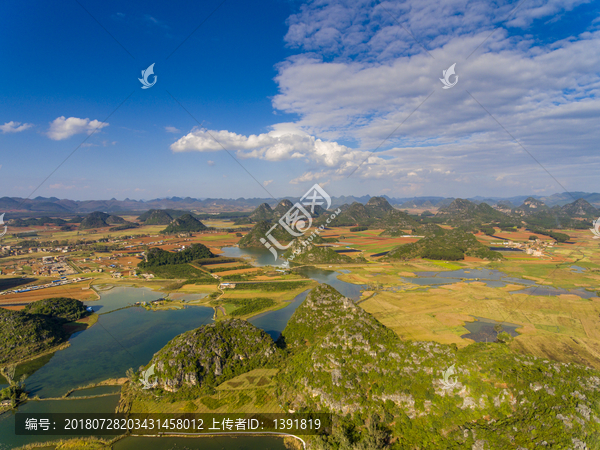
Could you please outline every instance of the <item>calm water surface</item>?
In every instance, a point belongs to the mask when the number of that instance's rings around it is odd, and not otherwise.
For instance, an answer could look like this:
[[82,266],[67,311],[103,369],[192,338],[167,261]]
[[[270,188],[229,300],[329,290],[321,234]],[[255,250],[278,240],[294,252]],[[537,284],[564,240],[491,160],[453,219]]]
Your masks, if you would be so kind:
[[261,436],[253,437],[240,436],[241,437],[184,438],[174,437],[162,437],[158,438],[144,437],[130,437],[117,441],[113,446],[114,450],[181,450],[185,449],[194,450],[286,450],[282,438]]
[[154,291],[146,287],[136,288],[119,286],[107,289],[106,288],[97,290],[100,294],[101,298],[98,300],[84,302],[86,306],[91,306],[95,312],[104,314],[127,306],[132,305],[136,302],[140,302],[144,301],[149,302],[165,296],[165,293]]
[[280,258],[274,259],[274,257],[268,250],[233,247],[223,247],[221,256],[240,258],[252,259],[251,264],[257,266],[276,265],[280,266],[286,261]]
[[[18,413],[87,413],[91,412],[104,413],[113,413],[119,401],[119,395],[108,396],[91,399],[69,400],[60,400],[30,401],[19,407]],[[66,439],[73,436],[51,436],[50,438],[42,436],[15,435],[15,418],[13,413],[10,412],[0,415],[0,450],[6,450],[31,443],[40,442],[45,442],[51,440]]]
[[262,329],[270,335],[275,341],[285,328],[289,319],[294,312],[306,298],[310,290],[308,290],[296,296],[285,308],[274,311],[265,312],[251,318],[248,321],[257,327]]
[[466,338],[474,340],[476,342],[495,342],[497,337],[498,332],[495,330],[495,326],[500,325],[502,326],[501,332],[506,332],[515,338],[519,334],[515,330],[521,326],[521,325],[504,322],[497,322],[497,321],[481,317],[473,316],[476,320],[473,322],[466,322],[464,326],[470,333],[461,336],[461,338]]
[[[175,336],[184,332],[212,322],[213,309],[199,306],[191,306],[178,310],[148,311],[140,307],[123,309],[99,316],[98,322],[89,329],[75,334],[70,339],[70,347],[55,353],[48,363],[43,366],[27,379],[26,385],[31,394],[43,397],[60,397],[69,389],[116,377],[123,377],[127,369],[131,367],[135,369],[147,363],[157,351]],[[116,309],[132,301],[141,301],[149,298],[147,290],[136,288],[120,288],[110,291],[110,304]],[[116,299],[124,289],[126,295],[120,300]],[[158,298],[160,294],[154,294]]]

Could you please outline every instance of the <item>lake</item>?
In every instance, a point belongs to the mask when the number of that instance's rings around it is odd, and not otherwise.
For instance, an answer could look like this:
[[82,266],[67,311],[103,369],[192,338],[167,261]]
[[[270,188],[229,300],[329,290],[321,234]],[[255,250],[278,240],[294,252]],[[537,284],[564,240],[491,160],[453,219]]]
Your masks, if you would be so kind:
[[95,312],[104,314],[129,305],[132,305],[136,302],[140,302],[144,301],[149,302],[165,296],[164,293],[156,291],[143,287],[139,288],[125,287],[118,287],[97,289],[101,297],[99,300],[88,301],[84,302],[86,306],[91,306]]
[[[111,378],[124,376],[127,369],[131,367],[135,369],[148,363],[154,354],[176,335],[212,322],[213,308],[197,306],[189,306],[184,309],[151,311],[138,307],[123,309],[99,316],[98,322],[87,330],[74,334],[70,339],[70,346],[63,350],[56,352],[49,361],[26,380],[26,385],[31,395],[38,395],[42,397],[60,397],[70,389]],[[158,293],[149,294],[146,288],[119,287],[101,293],[102,297],[97,303],[89,302],[102,311],[106,309],[117,309],[133,302],[157,298],[162,295]]]
[[265,249],[230,247],[224,247],[220,249],[224,252],[218,256],[221,256],[250,259],[250,264],[257,266],[275,265],[280,266],[285,263],[286,260],[280,258],[274,259],[273,255],[266,249]]
[[[18,412],[23,413],[87,413],[91,412],[104,413],[113,413],[119,401],[119,394],[91,399],[30,401],[19,407]],[[0,450],[6,450],[31,443],[40,442],[44,442],[63,438],[67,439],[70,436],[50,436],[50,438],[41,436],[15,435],[15,418],[13,413],[10,412],[0,415]]]
[[500,325],[502,326],[502,331],[508,333],[515,338],[519,334],[515,330],[521,326],[521,325],[504,322],[498,322],[494,320],[480,317],[473,316],[476,320],[473,322],[466,322],[464,327],[470,332],[460,337],[471,339],[477,342],[495,342],[498,334],[495,329],[495,326]]

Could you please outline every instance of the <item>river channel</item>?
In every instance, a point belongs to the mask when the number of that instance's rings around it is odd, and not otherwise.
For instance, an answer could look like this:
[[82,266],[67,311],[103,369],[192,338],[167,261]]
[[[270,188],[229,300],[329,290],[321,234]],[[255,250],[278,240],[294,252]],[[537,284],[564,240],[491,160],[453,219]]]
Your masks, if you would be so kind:
[[[144,288],[99,286],[100,300],[85,302],[100,315],[97,323],[89,329],[70,336],[70,347],[45,357],[43,365],[30,374],[26,381],[26,387],[32,397],[36,395],[43,399],[61,397],[71,389],[99,382],[106,379],[124,377],[128,368],[137,368],[147,363],[157,351],[176,335],[212,322],[213,308],[191,305],[183,309],[151,311],[140,307],[131,306],[136,302],[149,301],[163,297],[164,293]],[[191,449],[199,448],[208,449],[285,449],[281,439],[274,437],[220,437],[197,440],[182,438],[127,438],[118,442],[113,448],[120,450],[137,448],[142,445],[149,450],[158,449],[183,448],[184,444]],[[19,412],[37,413],[48,412],[113,412],[118,400],[118,395],[105,395],[119,389],[115,387],[99,387],[74,392],[68,400],[52,400],[30,401],[20,407]],[[308,290],[298,295],[285,308],[257,315],[248,321],[264,330],[276,339],[283,330],[292,314],[308,295]],[[0,416],[0,450],[10,449],[27,444],[46,440],[28,436],[15,436],[14,431],[14,414],[9,412]],[[357,300],[363,287],[344,282],[337,278],[341,273],[309,268],[302,270],[306,276],[322,283],[328,283],[350,298]],[[226,256],[249,257],[255,265],[273,264],[273,256],[267,251],[242,250],[234,247],[225,251]],[[105,394],[97,398],[76,398],[80,396]],[[185,296],[185,300],[195,300],[196,296]],[[50,439],[60,439],[59,435]]]

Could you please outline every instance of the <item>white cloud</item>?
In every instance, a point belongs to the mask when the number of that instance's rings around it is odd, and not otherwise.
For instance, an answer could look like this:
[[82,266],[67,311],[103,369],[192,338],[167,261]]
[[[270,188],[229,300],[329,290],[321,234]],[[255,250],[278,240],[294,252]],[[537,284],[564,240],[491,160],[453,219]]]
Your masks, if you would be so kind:
[[215,162],[211,160],[208,160],[207,163],[209,166],[214,166],[215,164]]
[[108,123],[104,123],[97,120],[91,120],[88,118],[83,119],[74,117],[65,118],[64,115],[55,119],[50,125],[47,135],[54,140],[64,140],[76,134],[84,133],[91,134],[95,131],[103,128],[109,125]]
[[[527,152],[531,154],[566,186],[593,186],[594,175],[600,168],[600,158],[596,149],[600,134],[597,122],[600,117],[600,55],[596,50],[600,44],[599,23],[560,39],[538,27],[520,32],[537,19],[550,19],[572,10],[587,0],[532,0],[522,3],[506,27],[504,21],[515,6],[514,2],[490,3],[482,0],[466,3],[462,0],[408,0],[403,2],[359,0],[312,0],[302,5],[299,13],[288,18],[287,45],[301,52],[278,64],[279,93],[273,98],[273,107],[282,112],[298,115],[295,128],[325,142],[353,142],[343,150],[363,154],[376,149],[375,155],[352,176],[361,180],[385,181],[396,189],[411,192],[427,187],[432,193],[460,183],[482,193],[487,188],[497,191],[503,186],[516,186],[525,192],[547,184],[548,175]],[[311,167],[292,181],[296,183],[330,177],[340,180],[349,172],[341,165],[346,161],[337,157],[326,170]],[[443,90],[439,80],[444,70],[454,63],[460,80],[453,89]],[[506,131],[526,147],[526,152]],[[562,190],[553,180],[553,190]],[[397,21],[416,37],[418,43]],[[470,54],[485,41],[476,53]]]
[[21,132],[29,128],[33,127],[33,124],[27,123],[20,124],[22,123],[20,122],[11,121],[4,124],[5,125],[0,125],[0,130],[3,134],[8,133],[14,133]]
[[182,132],[177,128],[172,126],[166,126],[164,130],[170,133],[178,133]]
[[224,149],[237,152],[239,158],[255,158],[270,161],[279,161],[302,158],[306,158],[311,162],[330,167],[346,167],[354,166],[369,156],[368,152],[358,151],[332,141],[323,141],[300,131],[290,124],[278,124],[268,133],[246,136],[223,130],[218,131],[195,129],[171,145],[171,150],[175,152],[195,151],[206,152],[220,151]]
[[272,183],[273,182],[272,178],[271,180],[266,180],[263,182],[263,186],[265,186],[265,187]]

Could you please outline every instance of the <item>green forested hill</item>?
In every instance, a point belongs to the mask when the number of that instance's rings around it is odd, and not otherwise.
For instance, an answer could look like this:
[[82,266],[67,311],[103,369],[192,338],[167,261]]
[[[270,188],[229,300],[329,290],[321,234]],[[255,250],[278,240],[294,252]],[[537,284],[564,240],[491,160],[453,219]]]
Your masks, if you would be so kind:
[[168,225],[172,222],[173,218],[166,210],[151,209],[140,215],[137,219],[140,222],[144,223],[144,225]]
[[417,258],[425,258],[437,260],[463,260],[465,255],[470,256],[474,256],[490,260],[498,260],[503,258],[499,252],[490,251],[488,247],[478,242],[474,235],[459,228],[451,230],[445,230],[434,225],[430,226],[425,237],[414,243],[404,244],[394,248],[386,256],[386,258],[394,259],[407,260]]
[[146,260],[138,264],[138,267],[143,268],[148,268],[158,266],[180,264],[188,263],[198,259],[211,258],[216,257],[204,244],[196,243],[184,250],[179,252],[169,252],[160,248],[156,247],[149,249],[146,256]]
[[86,308],[82,301],[70,298],[56,297],[58,298],[49,298],[30,303],[26,305],[22,311],[31,314],[37,314],[64,319],[68,321],[75,321],[86,315]]
[[452,203],[446,207],[440,209],[435,216],[437,218],[443,218],[449,224],[453,226],[464,226],[477,227],[483,223],[504,222],[512,222],[516,221],[506,214],[495,209],[486,203],[477,204],[468,200],[459,198],[452,201]]
[[19,311],[14,311],[0,308],[0,365],[17,361],[35,354],[49,349],[61,343],[67,339],[67,336],[59,323],[48,316],[30,314]]
[[[410,228],[417,225],[416,221],[402,211],[394,209],[384,197],[373,197],[364,205],[356,201],[351,205],[343,210],[335,219],[331,220],[327,226],[369,226],[394,229]],[[317,222],[320,224],[325,222],[325,217]]]
[[[290,356],[276,378],[280,400],[286,409],[297,411],[330,411],[339,419],[332,436],[311,439],[311,449],[432,449],[478,449],[597,448],[600,441],[600,372],[572,364],[563,364],[515,354],[504,344],[473,344],[457,351],[456,347],[431,342],[403,341],[393,332],[329,286],[320,284],[293,314],[281,338]],[[447,379],[448,387],[444,385],[444,372],[451,367],[453,371]]]
[[79,228],[83,230],[85,229],[100,228],[105,227],[109,225],[107,221],[106,221],[110,215],[105,213],[99,212],[93,212],[84,217],[80,224]]
[[[260,240],[262,238],[267,239],[266,236],[267,231],[277,223],[271,223],[265,220],[258,222],[238,243],[239,248],[266,248]],[[281,225],[277,225],[271,233],[283,246],[290,242],[293,238],[287,231],[283,229]]]
[[148,366],[155,364],[155,374],[158,378],[159,386],[171,391],[184,387],[193,387],[214,386],[247,371],[264,366],[268,362],[279,352],[270,336],[260,329],[243,320],[235,319],[227,319],[186,332],[177,336],[155,354]]
[[197,232],[206,230],[207,228],[203,223],[188,213],[187,213],[173,220],[161,233],[170,234],[182,232]]
[[261,203],[248,217],[248,221],[254,221],[258,222],[263,221],[270,221],[273,217],[273,210],[268,203]]

